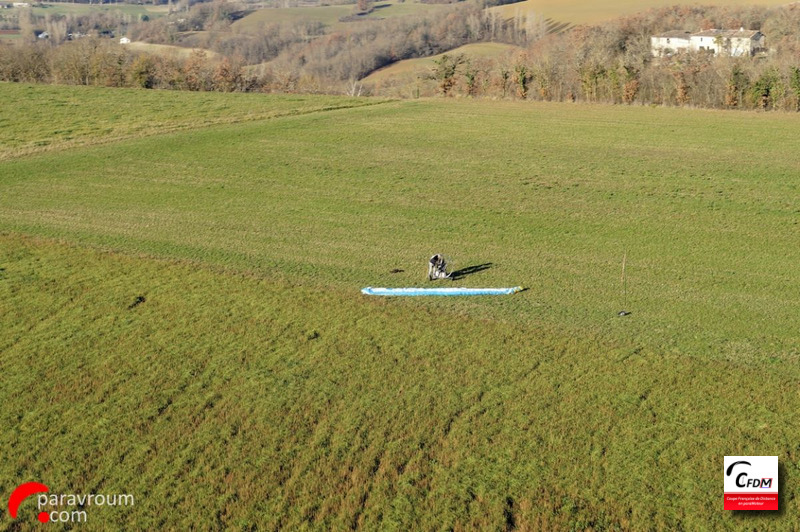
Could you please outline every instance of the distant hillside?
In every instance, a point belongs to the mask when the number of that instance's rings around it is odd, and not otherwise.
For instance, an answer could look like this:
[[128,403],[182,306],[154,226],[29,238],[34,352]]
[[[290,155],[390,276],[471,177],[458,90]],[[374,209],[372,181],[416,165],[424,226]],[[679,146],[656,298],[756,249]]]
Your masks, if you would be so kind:
[[355,4],[340,5],[258,9],[230,25],[234,31],[246,33],[257,33],[265,24],[318,22],[333,30],[339,30],[355,24],[364,19],[382,19],[431,12],[442,8],[441,4],[425,4],[418,2],[400,2],[394,0],[382,2],[375,2],[372,12],[345,22],[339,20],[345,17],[354,16]]
[[37,16],[51,16],[70,15],[77,16],[99,14],[118,13],[135,16],[146,16],[150,18],[156,18],[167,15],[170,8],[166,5],[144,5],[117,3],[104,3],[100,4],[56,2],[54,3],[36,3],[32,8],[32,13]]
[[[101,13],[65,19],[37,17],[25,33],[12,27],[0,42],[0,81],[42,82],[117,85],[193,90],[306,92],[415,97],[435,95],[696,106],[702,107],[800,110],[800,71],[796,68],[800,50],[796,29],[800,26],[800,3],[770,7],[784,0],[754,0],[761,5],[746,4],[752,0],[735,0],[719,5],[670,4],[674,0],[614,0],[600,6],[574,1],[532,0],[491,8],[477,0],[444,5],[412,1],[388,0],[361,7],[370,12],[356,16],[354,4],[259,9],[232,2],[198,3],[185,10],[133,23],[129,14]],[[683,61],[653,61],[649,36],[677,28],[734,28],[745,27],[765,33],[770,52],[733,66],[723,57],[693,56],[691,66]],[[72,49],[76,55],[94,55],[99,63],[116,65],[113,69],[94,70],[90,75],[63,66]],[[197,68],[198,76],[183,76],[183,62],[195,49],[208,50],[209,64]],[[430,79],[431,67],[445,53],[466,55],[470,61],[439,69],[437,80]],[[69,33],[99,34],[100,48],[91,41],[66,41]],[[34,28],[46,28],[51,36],[48,47],[36,40]],[[115,39],[123,34],[136,43],[120,49]],[[154,61],[141,60],[138,51],[154,52]],[[230,58],[223,66],[216,58]]]
[[528,16],[537,15],[553,21],[557,21],[566,26],[597,23],[646,10],[650,8],[671,6],[676,4],[689,5],[743,6],[747,5],[776,6],[786,4],[786,0],[714,0],[692,1],[658,0],[609,0],[605,2],[588,2],[584,0],[526,0],[522,2],[494,7],[489,11],[500,13],[504,19],[508,19],[521,15]]
[[[514,25],[526,29],[530,35],[541,35],[559,33],[577,25],[592,24],[655,8],[674,5],[674,0],[613,0],[604,3],[584,2],[576,0],[526,0],[521,2],[488,8],[487,12],[498,14],[502,20],[510,20],[516,18],[525,19]],[[429,70],[433,65],[433,61],[443,54],[437,56],[404,60],[375,71],[361,81],[382,93],[389,87],[394,87],[394,92],[407,93],[411,89],[418,91],[420,85],[419,74]],[[474,57],[498,57],[519,47],[497,43],[477,43],[460,47],[447,53],[455,54],[462,53]],[[780,5],[784,3],[780,0],[710,0],[706,2],[683,2],[687,5],[713,4],[729,6],[754,4],[768,6]],[[346,6],[334,6],[341,9]]]
[[199,48],[184,47],[171,45],[155,44],[135,41],[130,43],[126,46],[136,51],[146,52],[173,58],[185,59],[189,57],[194,51],[199,50],[203,51],[209,59],[220,58],[219,54],[210,50]]
[[[362,80],[364,83],[373,85],[377,88],[387,85],[395,85],[414,82],[420,74],[429,72],[434,65],[434,61],[439,59],[445,54],[439,54],[434,56],[400,61],[374,72]],[[513,51],[520,49],[516,46],[500,43],[476,43],[462,46],[444,53],[451,55],[463,54],[470,58],[496,58]]]

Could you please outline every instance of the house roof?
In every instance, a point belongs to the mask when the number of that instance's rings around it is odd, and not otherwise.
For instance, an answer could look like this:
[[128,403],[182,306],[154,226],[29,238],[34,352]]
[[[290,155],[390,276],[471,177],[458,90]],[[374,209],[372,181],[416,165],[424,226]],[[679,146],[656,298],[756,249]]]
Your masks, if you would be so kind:
[[691,37],[692,33],[687,30],[674,30],[670,31],[654,36],[660,38],[678,38],[687,39],[687,40]]
[[743,29],[735,30],[729,30],[712,29],[692,34],[692,37],[710,37],[715,38],[719,36],[726,38],[754,38],[761,34],[756,30]]

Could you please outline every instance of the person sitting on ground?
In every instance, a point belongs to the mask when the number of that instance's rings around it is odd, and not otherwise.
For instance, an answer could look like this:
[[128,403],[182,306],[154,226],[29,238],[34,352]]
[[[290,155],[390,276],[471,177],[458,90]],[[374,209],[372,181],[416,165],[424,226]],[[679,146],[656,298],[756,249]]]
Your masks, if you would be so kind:
[[430,258],[428,266],[428,279],[432,280],[449,278],[451,276],[446,271],[447,264],[443,256],[437,253]]

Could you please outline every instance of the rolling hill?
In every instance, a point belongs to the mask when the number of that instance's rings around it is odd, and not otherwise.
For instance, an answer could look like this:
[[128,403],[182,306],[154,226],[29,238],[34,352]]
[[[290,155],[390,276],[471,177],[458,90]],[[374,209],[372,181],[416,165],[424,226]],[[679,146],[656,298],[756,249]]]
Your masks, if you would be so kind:
[[134,41],[124,46],[130,49],[137,51],[145,52],[157,55],[182,59],[187,59],[194,51],[201,51],[206,54],[206,57],[210,59],[217,59],[221,58],[220,54],[208,49],[187,47],[171,45],[149,43],[138,41]]
[[678,2],[670,0],[614,0],[606,2],[590,2],[574,0],[525,0],[521,2],[488,8],[493,12],[497,12],[504,18],[512,18],[516,16],[540,16],[553,21],[557,21],[565,27],[584,24],[594,24],[622,16],[629,15],[655,7],[664,7],[674,5],[753,5],[778,6],[787,3],[782,0],[711,0],[699,2]]
[[318,22],[333,30],[341,30],[356,24],[361,20],[398,17],[434,11],[441,9],[441,5],[416,2],[402,2],[394,1],[375,2],[373,12],[352,21],[340,21],[340,18],[352,16],[354,12],[354,4],[284,8],[267,8],[259,9],[238,20],[232,24],[232,30],[245,33],[258,31],[259,27],[265,24],[279,23]]
[[[399,61],[372,73],[362,80],[365,84],[369,84],[377,88],[385,85],[414,83],[422,75],[429,74],[436,60],[440,59],[445,54],[438,54],[434,56]],[[483,58],[495,58],[512,53],[520,48],[502,43],[476,43],[462,46],[447,52],[448,55],[458,55],[462,54],[466,57],[474,59]]]

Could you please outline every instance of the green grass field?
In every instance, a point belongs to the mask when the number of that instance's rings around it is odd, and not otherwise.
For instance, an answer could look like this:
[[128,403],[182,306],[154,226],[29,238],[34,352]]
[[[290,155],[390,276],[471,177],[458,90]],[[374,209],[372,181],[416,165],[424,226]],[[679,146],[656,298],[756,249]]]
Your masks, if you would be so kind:
[[[57,492],[131,492],[138,498],[135,508],[92,509],[86,529],[256,529],[785,530],[797,523],[800,348],[796,189],[800,184],[795,115],[651,108],[447,100],[389,101],[37,87],[0,84],[0,95],[16,104],[1,111],[17,142],[0,163],[0,362],[1,370],[0,493],[28,480],[44,482]],[[777,454],[781,461],[781,513],[741,515],[722,511],[722,456]],[[485,265],[456,283],[465,286],[524,286],[529,289],[512,297],[396,300],[362,297],[362,286],[424,286],[425,260],[437,250],[450,256],[455,269]],[[80,117],[102,125],[114,111],[114,101],[136,119],[113,142],[84,125],[80,143],[58,137],[41,153],[35,145]],[[37,510],[30,500],[21,509],[22,530],[32,529]],[[244,108],[261,109],[262,115],[226,124]],[[171,127],[153,98],[162,98],[179,127]],[[627,300],[619,280],[623,254],[627,255]],[[49,120],[21,124],[22,117],[49,111]],[[71,114],[58,109],[59,100],[74,102]]]
[[0,89],[8,104],[0,115],[0,160],[26,154],[79,145],[108,143],[134,137],[139,137],[179,130],[200,128],[215,124],[261,120],[288,114],[303,114],[342,107],[368,105],[373,101],[329,97],[280,97],[244,94],[225,95],[211,92],[193,95],[187,99],[186,93],[166,91],[146,91],[129,89],[107,92],[85,87],[75,87],[70,90],[52,86],[33,86],[2,83]]

